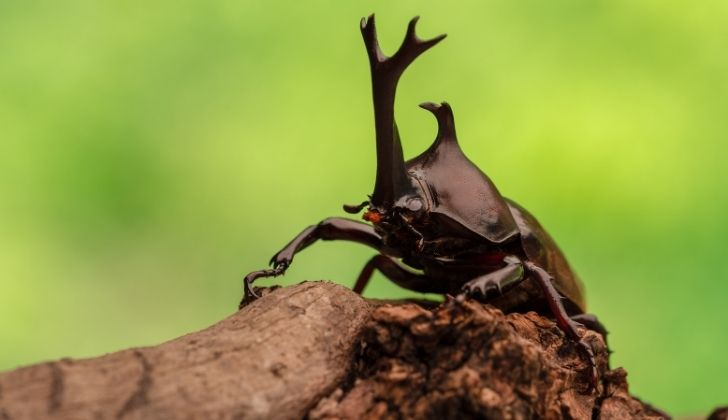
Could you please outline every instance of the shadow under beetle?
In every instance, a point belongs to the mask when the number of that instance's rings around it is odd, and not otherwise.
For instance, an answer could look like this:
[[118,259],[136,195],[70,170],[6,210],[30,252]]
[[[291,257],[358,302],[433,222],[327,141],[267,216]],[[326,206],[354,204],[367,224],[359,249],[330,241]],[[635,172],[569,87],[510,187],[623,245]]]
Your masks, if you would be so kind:
[[597,386],[598,376],[593,349],[578,333],[577,327],[583,324],[605,335],[606,331],[593,315],[585,314],[586,308],[581,284],[554,241],[531,214],[514,202],[502,196],[489,178],[465,156],[458,144],[451,107],[446,103],[424,103],[419,106],[434,114],[438,124],[438,132],[434,143],[422,154],[405,162],[394,114],[395,91],[399,79],[407,67],[420,55],[445,38],[444,34],[428,40],[420,39],[414,31],[418,18],[410,20],[404,41],[396,53],[390,57],[383,54],[378,44],[373,14],[361,20],[361,30],[370,62],[375,120],[377,167],[374,191],[368,200],[358,205],[344,205],[345,212],[356,214],[367,208],[362,218],[371,224],[333,216],[305,229],[271,259],[272,268],[250,273],[244,279],[245,302],[258,297],[251,284],[258,278],[282,275],[291,264],[294,255],[320,239],[354,241],[371,247],[380,252],[365,265],[354,286],[354,292],[362,293],[375,269],[400,286],[419,292],[475,297],[506,311],[551,313],[560,328],[579,345],[590,365],[589,375],[592,386]]

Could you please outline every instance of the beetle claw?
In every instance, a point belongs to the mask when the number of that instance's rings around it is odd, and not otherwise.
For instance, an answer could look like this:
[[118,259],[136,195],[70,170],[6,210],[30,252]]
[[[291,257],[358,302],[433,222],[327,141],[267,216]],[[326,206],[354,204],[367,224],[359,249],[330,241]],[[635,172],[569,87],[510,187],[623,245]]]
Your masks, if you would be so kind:
[[252,284],[257,277],[256,274],[259,272],[254,272],[245,276],[243,285],[244,289],[244,293],[243,298],[240,303],[238,308],[241,309],[246,305],[253,301],[259,299],[260,295],[256,293],[252,285]]
[[239,306],[240,309],[245,305],[261,297],[255,290],[253,283],[257,278],[275,277],[284,274],[290,263],[290,260],[286,260],[284,259],[278,260],[274,257],[271,262],[274,268],[257,271],[252,272],[245,276],[244,281],[244,296]]

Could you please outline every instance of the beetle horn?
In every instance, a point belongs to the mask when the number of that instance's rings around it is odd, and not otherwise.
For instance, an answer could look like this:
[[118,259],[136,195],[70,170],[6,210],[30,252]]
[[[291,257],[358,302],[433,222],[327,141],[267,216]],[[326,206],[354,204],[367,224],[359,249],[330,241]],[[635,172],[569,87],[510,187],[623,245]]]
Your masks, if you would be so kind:
[[395,54],[390,57],[386,56],[380,49],[376,33],[374,14],[361,20],[361,31],[369,58],[372,80],[377,156],[377,171],[374,191],[371,197],[371,204],[378,207],[390,207],[400,197],[413,188],[406,171],[402,147],[394,116],[394,103],[397,83],[406,68],[420,55],[443,39],[444,34],[428,40],[422,40],[416,34],[415,29],[418,17],[413,18],[410,22],[403,42]]
[[452,109],[446,101],[439,104],[431,102],[426,102],[419,105],[420,107],[433,113],[438,123],[438,133],[433,147],[436,147],[439,143],[448,141],[457,143],[454,120]]

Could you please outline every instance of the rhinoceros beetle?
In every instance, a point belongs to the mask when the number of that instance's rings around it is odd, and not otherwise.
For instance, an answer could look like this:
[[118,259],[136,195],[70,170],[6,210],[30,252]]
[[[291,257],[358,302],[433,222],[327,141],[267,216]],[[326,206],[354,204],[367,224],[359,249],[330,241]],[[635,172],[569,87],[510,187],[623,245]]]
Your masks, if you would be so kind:
[[346,212],[356,214],[366,209],[362,218],[369,223],[336,217],[328,218],[305,229],[270,260],[272,268],[250,273],[244,278],[245,302],[259,297],[251,284],[258,278],[282,275],[290,265],[295,255],[318,240],[344,240],[362,243],[380,252],[364,266],[352,290],[362,294],[375,268],[399,286],[419,292],[471,297],[486,301],[505,311],[536,311],[553,315],[558,326],[579,345],[589,362],[591,385],[596,386],[598,376],[593,349],[578,333],[577,327],[583,324],[605,335],[606,331],[593,315],[585,314],[586,308],[581,284],[557,245],[531,214],[513,201],[503,197],[489,178],[464,155],[457,140],[452,109],[448,103],[424,103],[419,106],[435,115],[439,130],[432,145],[418,157],[405,161],[394,114],[395,93],[398,82],[405,69],[419,56],[445,38],[445,34],[426,40],[417,37],[415,29],[418,18],[410,20],[403,43],[394,55],[386,56],[379,47],[373,15],[361,20],[361,30],[369,59],[373,91],[377,164],[374,190],[369,199],[358,205],[343,205]]

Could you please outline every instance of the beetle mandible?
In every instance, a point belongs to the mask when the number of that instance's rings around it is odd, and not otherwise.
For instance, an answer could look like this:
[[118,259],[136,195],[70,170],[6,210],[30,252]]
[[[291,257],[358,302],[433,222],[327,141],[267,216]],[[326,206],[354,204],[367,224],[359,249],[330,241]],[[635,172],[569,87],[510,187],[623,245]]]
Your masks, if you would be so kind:
[[405,162],[394,114],[395,92],[399,79],[407,67],[420,55],[444,39],[445,34],[424,41],[415,34],[417,16],[409,22],[404,41],[394,55],[386,56],[379,47],[373,15],[363,19],[360,25],[370,64],[375,121],[377,165],[375,187],[369,199],[358,205],[343,205],[346,212],[356,214],[366,209],[362,218],[371,224],[344,218],[331,217],[305,229],[270,260],[272,268],[250,273],[244,278],[245,302],[259,297],[251,284],[258,278],[282,275],[290,265],[295,255],[318,240],[346,240],[360,243],[380,251],[364,267],[352,290],[362,294],[375,269],[398,285],[418,292],[475,297],[506,311],[533,310],[552,315],[561,329],[579,345],[589,362],[591,385],[596,386],[598,375],[594,353],[590,345],[578,334],[577,327],[581,323],[605,335],[606,331],[593,315],[587,315],[582,286],[555,242],[532,215],[513,201],[503,197],[489,178],[466,157],[458,144],[452,110],[448,103],[424,103],[419,106],[433,113],[439,126],[435,142],[419,156]]

